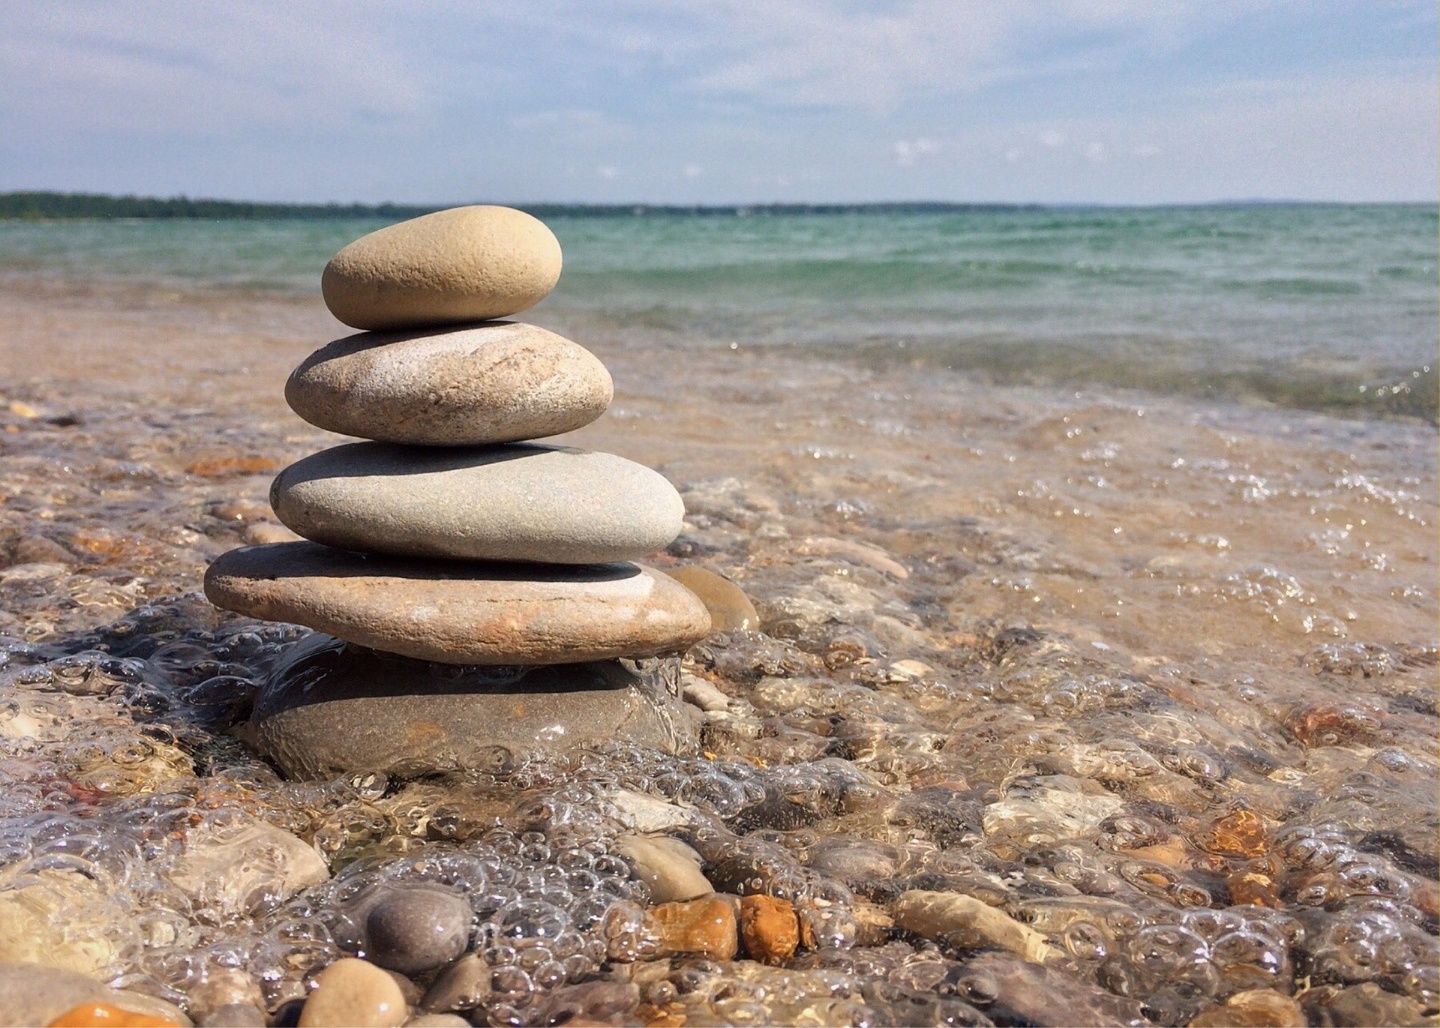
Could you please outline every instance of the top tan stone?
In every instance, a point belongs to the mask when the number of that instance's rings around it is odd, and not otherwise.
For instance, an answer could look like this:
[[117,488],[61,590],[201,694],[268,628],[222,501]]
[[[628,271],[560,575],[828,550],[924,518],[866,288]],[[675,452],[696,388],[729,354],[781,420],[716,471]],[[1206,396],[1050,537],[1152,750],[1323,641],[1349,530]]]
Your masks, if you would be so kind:
[[497,206],[468,206],[437,212],[380,229],[347,245],[332,258],[322,274],[322,294],[334,317],[352,327],[368,330],[397,330],[503,318],[535,306],[552,290],[561,273],[562,257],[558,240],[544,223],[521,211]]

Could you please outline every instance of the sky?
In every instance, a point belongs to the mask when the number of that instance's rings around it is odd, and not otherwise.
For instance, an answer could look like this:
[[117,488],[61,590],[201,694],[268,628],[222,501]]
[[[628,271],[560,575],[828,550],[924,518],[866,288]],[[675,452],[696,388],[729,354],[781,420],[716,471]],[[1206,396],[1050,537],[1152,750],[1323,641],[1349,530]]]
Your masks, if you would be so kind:
[[298,0],[210,3],[163,0],[3,0],[0,4],[0,190],[36,189],[282,201],[705,203],[935,201],[1147,204],[1246,199],[1436,202],[1440,186],[1440,27],[1435,0],[416,0]]

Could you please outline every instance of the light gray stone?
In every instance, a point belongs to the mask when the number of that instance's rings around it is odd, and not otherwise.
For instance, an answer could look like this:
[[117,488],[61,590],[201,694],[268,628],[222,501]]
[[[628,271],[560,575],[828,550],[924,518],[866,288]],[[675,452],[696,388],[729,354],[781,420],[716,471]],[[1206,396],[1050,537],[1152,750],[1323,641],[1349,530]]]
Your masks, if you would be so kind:
[[521,323],[499,322],[453,330],[423,333],[367,333],[336,340],[308,357],[290,376],[284,392],[288,403],[303,419],[323,429],[367,439],[418,445],[477,445],[539,438],[575,430],[599,418],[613,397],[613,381],[603,364],[589,350],[541,328]]
[[200,1022],[201,1028],[265,1028],[267,1022],[264,1012],[260,1007],[250,1003],[234,1003],[219,1007],[207,1014]]
[[199,906],[207,907],[226,916],[245,914],[260,905],[286,899],[305,888],[329,880],[329,866],[314,847],[294,835],[264,823],[241,824],[215,833],[188,832],[183,850],[165,876]]
[[630,564],[558,568],[535,566],[466,564],[370,557],[305,542],[241,548],[221,555],[205,575],[205,593],[215,605],[260,619],[301,624],[385,652],[453,664],[556,664],[680,652],[709,632],[709,616],[699,599],[664,575]]
[[282,471],[271,487],[271,503],[279,520],[303,537],[336,547],[405,556],[586,565],[635,559],[665,548],[680,532],[684,514],[683,502],[671,484],[655,471],[615,455],[531,444],[510,444],[480,448],[419,448],[367,442],[344,445],[312,454]]
[[437,212],[377,230],[347,245],[332,258],[322,274],[322,294],[331,312],[340,321],[358,329],[385,330],[433,326],[506,317],[534,306],[553,289],[562,269],[561,249],[552,232],[541,222],[524,212],[497,206],[468,206]]
[[206,967],[202,980],[186,992],[187,1008],[191,1016],[207,1028],[215,1024],[216,1014],[220,1015],[222,1025],[238,1019],[241,1023],[234,1028],[255,1024],[254,1016],[260,1016],[259,1024],[263,1025],[264,996],[258,980],[245,970],[211,964]]
[[[621,741],[672,753],[693,748],[694,726],[668,688],[660,667],[637,672],[616,661],[528,668],[459,667],[405,659],[317,635],[296,646],[275,669],[258,697],[251,724],[257,747],[293,777],[323,779],[347,772],[378,771],[399,778],[459,770],[504,768],[530,755],[599,747]],[[367,935],[370,929],[366,910],[354,929]]]
[[382,967],[408,975],[431,971],[458,957],[467,947],[473,913],[468,902],[455,891],[435,886],[386,889],[368,909],[364,920],[368,959]]
[[640,834],[662,833],[670,830],[687,828],[694,823],[696,816],[693,808],[682,806],[648,794],[624,789],[617,789],[606,793],[597,805],[603,814],[634,832]]
[[631,866],[637,878],[649,885],[652,903],[665,903],[691,900],[714,892],[714,888],[701,871],[701,856],[680,840],[667,836],[653,836],[626,835],[617,839],[616,850]]

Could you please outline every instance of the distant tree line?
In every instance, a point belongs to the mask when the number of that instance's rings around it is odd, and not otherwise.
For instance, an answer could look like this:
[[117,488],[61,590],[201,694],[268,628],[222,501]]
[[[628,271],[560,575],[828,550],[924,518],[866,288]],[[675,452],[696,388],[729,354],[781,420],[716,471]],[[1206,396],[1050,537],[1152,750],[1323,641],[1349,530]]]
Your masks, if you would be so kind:
[[[288,204],[189,198],[184,196],[166,198],[33,191],[0,193],[0,220],[157,219],[266,220],[310,220],[359,218],[399,220],[429,213],[442,207],[392,204]],[[806,214],[913,214],[1016,210],[1035,205],[965,204],[927,202],[855,204],[759,204],[747,205],[523,204],[515,205],[543,219],[571,216],[588,217],[685,216],[758,217]]]
[[438,209],[391,204],[367,205],[261,203],[180,197],[164,198],[36,191],[0,193],[0,219],[18,220],[83,219],[213,219],[240,220],[374,218],[409,218]]

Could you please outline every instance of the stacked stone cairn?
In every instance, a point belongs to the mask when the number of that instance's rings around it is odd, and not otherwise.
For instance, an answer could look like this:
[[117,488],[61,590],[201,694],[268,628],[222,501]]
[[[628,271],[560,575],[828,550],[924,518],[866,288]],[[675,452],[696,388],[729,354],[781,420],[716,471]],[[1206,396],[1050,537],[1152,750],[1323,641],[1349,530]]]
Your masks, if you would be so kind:
[[541,327],[499,320],[534,306],[552,290],[562,269],[559,243],[545,225],[521,211],[480,205],[438,212],[376,231],[343,248],[323,271],[322,294],[335,317],[363,332],[332,342],[303,361],[286,384],[286,401],[308,423],[362,440],[314,453],[280,472],[270,491],[275,515],[304,540],[240,548],[220,556],[205,575],[205,594],[218,606],[253,617],[308,626],[318,633],[295,648],[260,691],[249,727],[260,749],[293,775],[311,778],[364,769],[402,775],[502,765],[524,752],[594,746],[622,739],[673,751],[685,740],[684,716],[655,663],[632,660],[681,652],[711,628],[705,604],[674,579],[631,561],[669,546],[681,529],[684,504],[659,473],[611,454],[529,442],[580,428],[602,415],[614,394],[610,374],[593,353]]

